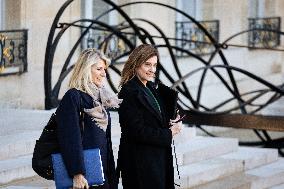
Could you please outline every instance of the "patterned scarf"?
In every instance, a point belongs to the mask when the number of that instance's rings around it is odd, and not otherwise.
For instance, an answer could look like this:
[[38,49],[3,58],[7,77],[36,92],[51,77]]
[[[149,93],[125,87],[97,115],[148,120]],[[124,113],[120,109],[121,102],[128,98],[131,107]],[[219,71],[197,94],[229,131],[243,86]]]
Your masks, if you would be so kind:
[[108,115],[106,109],[109,108],[118,108],[120,103],[122,102],[122,99],[119,99],[116,94],[113,93],[107,90],[106,90],[104,86],[100,87],[98,87],[94,84],[90,84],[89,86],[90,90],[91,88],[92,94],[90,94],[93,99],[93,103],[94,107],[90,109],[84,109],[84,112],[91,116],[93,121],[95,121],[99,128],[100,128],[105,131],[106,131],[108,123]]

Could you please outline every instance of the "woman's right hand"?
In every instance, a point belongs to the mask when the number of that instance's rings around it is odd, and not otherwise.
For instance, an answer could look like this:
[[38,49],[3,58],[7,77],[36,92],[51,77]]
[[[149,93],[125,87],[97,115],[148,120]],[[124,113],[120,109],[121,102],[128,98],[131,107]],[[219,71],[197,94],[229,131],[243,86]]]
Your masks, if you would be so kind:
[[73,189],[88,189],[89,187],[88,183],[84,176],[82,174],[78,174],[74,176],[73,179]]
[[172,136],[176,136],[175,135],[180,133],[181,129],[181,128],[180,124],[174,124],[174,125],[170,127],[171,133],[172,131]]
[[182,121],[176,122],[177,121],[180,119],[180,115],[178,115],[175,120],[170,120],[170,125],[171,125],[170,129],[172,133],[172,136],[174,136],[179,133],[181,132],[182,126]]

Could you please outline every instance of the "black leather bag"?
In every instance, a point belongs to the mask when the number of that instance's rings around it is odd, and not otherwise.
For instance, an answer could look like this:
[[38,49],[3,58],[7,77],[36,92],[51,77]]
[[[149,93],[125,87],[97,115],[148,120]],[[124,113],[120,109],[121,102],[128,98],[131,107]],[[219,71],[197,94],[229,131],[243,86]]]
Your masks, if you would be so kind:
[[[47,124],[44,128],[39,138],[36,142],[34,149],[32,160],[32,167],[35,172],[40,176],[48,180],[54,180],[54,176],[52,164],[51,154],[58,153],[60,152],[59,145],[57,137],[57,127],[56,118],[55,120],[56,115],[52,114]],[[84,115],[83,111],[81,111],[80,116],[80,123],[81,133],[83,132],[84,128]]]
[[34,149],[32,160],[32,167],[35,172],[40,176],[44,178],[49,180],[53,180],[54,178],[53,170],[52,165],[51,154],[59,152],[59,146],[57,136],[56,128],[57,126],[55,118],[55,114],[52,114],[49,121],[42,131],[41,135],[37,141],[36,142]]
[[160,94],[159,96],[164,105],[165,111],[166,121],[169,122],[171,118],[172,119],[174,119],[176,117],[177,109],[178,93],[176,90],[172,89],[169,87],[161,83],[158,84],[158,89],[157,89],[159,94]]

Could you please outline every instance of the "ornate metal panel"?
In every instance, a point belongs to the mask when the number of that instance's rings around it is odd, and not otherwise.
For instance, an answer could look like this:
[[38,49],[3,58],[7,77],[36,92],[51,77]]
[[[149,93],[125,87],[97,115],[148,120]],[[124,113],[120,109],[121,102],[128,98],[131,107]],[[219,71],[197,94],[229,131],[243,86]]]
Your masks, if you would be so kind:
[[267,48],[272,48],[276,47],[280,45],[280,33],[271,31],[273,30],[276,31],[280,31],[281,29],[281,18],[279,17],[273,17],[271,18],[250,18],[248,19],[249,23],[249,29],[255,29],[257,30],[250,31],[248,34],[248,46],[254,48],[254,47]]
[[[215,51],[214,47],[207,36],[205,34],[195,23],[189,21],[187,22],[176,22],[176,46],[188,50],[197,55],[206,55],[210,54]],[[199,23],[211,34],[214,39],[218,42],[219,38],[219,21],[217,20],[213,20],[211,21],[200,21]],[[183,52],[177,51],[176,54],[177,57],[183,57],[188,56],[187,54]]]
[[[130,51],[129,46],[127,46],[123,40],[116,35],[113,35],[111,32],[95,30],[90,30],[87,35],[83,38],[82,43],[82,49],[89,48],[96,48],[98,49],[103,48],[105,52],[106,55],[112,59],[114,59]],[[132,34],[128,34],[124,31],[124,36],[133,44],[136,46],[136,36]]]
[[13,74],[20,74],[27,71],[27,30],[10,30],[6,31],[0,31],[0,76],[3,76]]

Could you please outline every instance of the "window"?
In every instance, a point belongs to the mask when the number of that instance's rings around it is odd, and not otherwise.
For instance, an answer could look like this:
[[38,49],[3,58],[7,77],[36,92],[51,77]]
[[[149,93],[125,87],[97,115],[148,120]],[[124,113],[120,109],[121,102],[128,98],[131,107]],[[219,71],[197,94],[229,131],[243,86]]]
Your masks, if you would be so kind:
[[27,39],[28,31],[26,30],[20,29],[20,16],[21,0],[0,0],[0,76],[3,76],[13,74],[17,74],[27,72]]
[[249,0],[249,17],[254,18],[261,18],[265,16],[265,0]]
[[[177,0],[177,2],[176,7],[181,10],[188,14],[192,17],[196,19],[197,20],[201,20],[203,19],[202,10],[202,0]],[[185,17],[180,14],[177,14],[177,18],[176,21],[181,21],[179,22],[185,21],[189,21]]]
[[[95,30],[91,29],[86,35],[83,40],[81,44],[81,49],[90,48],[98,48],[102,43],[106,50],[105,54],[113,59],[121,55],[130,50],[129,48],[121,39],[114,35],[109,35],[112,33],[102,30]],[[82,18],[95,19],[103,13],[111,8],[108,4],[103,1],[99,0],[86,0],[82,2]],[[114,27],[119,27],[119,19],[116,11],[112,11],[99,19],[99,21],[106,23]],[[133,35],[129,35],[125,34],[125,36],[135,44],[136,44],[136,37]],[[86,22],[86,26],[90,25]],[[116,1],[113,2],[116,3]],[[98,25],[93,25],[96,26]]]
[[[176,19],[176,38],[180,40],[175,41],[177,47],[190,51],[198,55],[205,55],[209,54],[213,52],[214,48],[209,39],[199,27],[187,18],[177,12]],[[213,16],[213,1],[191,0],[177,0],[176,3],[177,8],[183,11],[203,25],[217,42],[219,38],[219,20],[212,20]],[[187,54],[179,51],[177,51],[176,54],[177,57],[181,57],[188,56]]]
[[[81,16],[84,18],[93,19],[97,17],[109,9],[108,4],[100,0],[85,0],[83,1],[82,2],[82,6],[83,10],[82,11],[83,15]],[[106,16],[102,17],[103,18],[99,20],[107,23],[113,22],[113,21],[115,18],[111,15],[107,14]]]
[[12,0],[14,1],[8,0],[0,0],[0,30],[9,30],[22,29],[20,28],[21,24],[21,0]]
[[280,31],[281,22],[281,18],[279,17],[271,17],[267,18],[250,18],[248,19],[249,23],[249,29],[263,29],[261,30],[256,30],[249,32],[248,39],[248,46],[254,48],[254,47],[267,48],[274,48],[280,45],[280,35],[279,33],[266,31],[266,29],[269,30],[273,30]]
[[270,30],[275,30],[280,31],[281,22],[281,18],[276,16],[275,15],[275,1],[269,0],[250,0],[248,6],[249,4],[249,20],[248,18],[249,25],[249,29],[262,29],[260,30],[256,30],[249,32],[248,37],[248,45],[252,48],[274,48],[280,45],[280,34],[278,33],[273,32],[265,31],[265,29]]
[[4,1],[5,0],[0,0],[0,30],[3,30],[4,28],[5,15],[5,11],[4,6],[5,8]]

